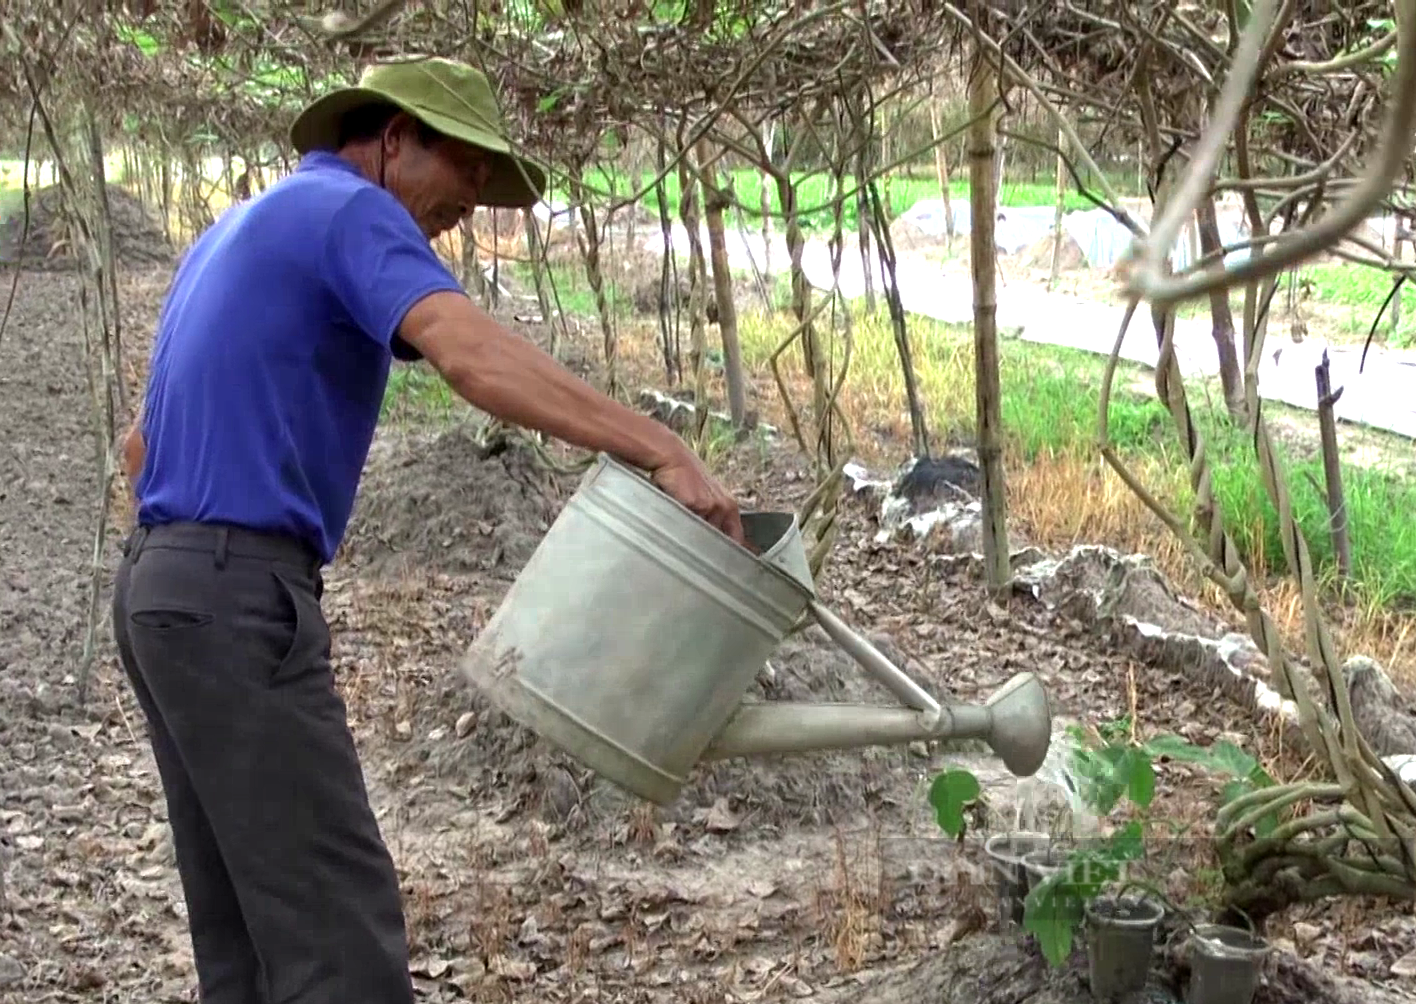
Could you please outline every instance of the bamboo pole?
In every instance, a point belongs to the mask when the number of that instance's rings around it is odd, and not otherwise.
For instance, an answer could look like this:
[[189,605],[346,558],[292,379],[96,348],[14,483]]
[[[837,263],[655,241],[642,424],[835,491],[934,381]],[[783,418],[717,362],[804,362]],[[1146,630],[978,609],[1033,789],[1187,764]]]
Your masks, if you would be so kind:
[[998,108],[997,77],[979,49],[975,55],[969,81],[971,221],[970,248],[973,283],[977,420],[976,443],[982,475],[983,513],[982,537],[987,583],[992,591],[1002,592],[1011,578],[1006,525],[1006,494],[1001,445],[1001,394],[997,338],[996,257],[995,223],[997,210],[996,139]]

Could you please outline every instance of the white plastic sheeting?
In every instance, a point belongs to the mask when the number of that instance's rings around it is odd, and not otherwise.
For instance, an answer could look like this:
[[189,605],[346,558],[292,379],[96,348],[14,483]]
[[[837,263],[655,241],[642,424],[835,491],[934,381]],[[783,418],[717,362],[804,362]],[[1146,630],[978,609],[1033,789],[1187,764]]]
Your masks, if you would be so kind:
[[[1099,208],[1064,213],[1063,228],[1080,249],[1091,268],[1105,269],[1115,264],[1133,240],[1130,232],[1109,213]],[[1041,240],[1051,232],[1055,218],[1055,207],[1036,206],[1032,207],[1001,207],[995,225],[997,245],[1004,253],[1015,253]],[[943,199],[919,200],[899,216],[928,236],[942,238],[947,232]],[[955,236],[966,236],[971,231],[971,206],[966,200],[953,202]],[[1225,246],[1247,240],[1247,233],[1232,220],[1221,216],[1218,221],[1221,241]],[[1172,268],[1186,268],[1192,260],[1189,238],[1183,232],[1171,251]],[[1249,256],[1247,249],[1233,251],[1226,257],[1229,262]]]

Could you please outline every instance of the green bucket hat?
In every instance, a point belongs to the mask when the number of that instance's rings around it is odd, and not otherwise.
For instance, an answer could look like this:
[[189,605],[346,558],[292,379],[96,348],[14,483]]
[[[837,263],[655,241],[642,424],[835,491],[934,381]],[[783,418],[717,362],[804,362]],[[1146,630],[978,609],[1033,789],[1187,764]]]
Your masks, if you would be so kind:
[[356,86],[338,89],[317,99],[304,109],[292,124],[290,135],[293,146],[301,156],[312,150],[333,150],[337,145],[340,119],[349,112],[369,103],[391,103],[438,132],[492,153],[494,169],[478,203],[483,206],[524,208],[534,205],[543,194],[547,177],[541,167],[511,153],[495,94],[484,74],[465,64],[440,57],[411,61],[383,63],[367,67]]

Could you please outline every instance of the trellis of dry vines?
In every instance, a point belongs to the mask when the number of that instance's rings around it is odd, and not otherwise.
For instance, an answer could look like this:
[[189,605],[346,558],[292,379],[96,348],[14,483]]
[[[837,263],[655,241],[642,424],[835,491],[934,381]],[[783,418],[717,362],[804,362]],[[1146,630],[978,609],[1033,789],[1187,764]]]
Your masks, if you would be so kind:
[[[1106,374],[1098,431],[1105,460],[1187,546],[1203,569],[1246,617],[1252,636],[1267,656],[1281,695],[1294,702],[1305,745],[1330,769],[1330,781],[1283,784],[1244,796],[1221,809],[1216,837],[1234,905],[1257,917],[1291,902],[1346,893],[1409,899],[1416,895],[1416,801],[1410,789],[1371,748],[1353,719],[1344,673],[1322,613],[1309,547],[1293,517],[1291,497],[1259,399],[1257,370],[1264,343],[1264,319],[1280,272],[1331,249],[1387,200],[1401,179],[1416,129],[1416,3],[1400,0],[1393,32],[1349,55],[1304,63],[1303,72],[1325,75],[1356,70],[1394,49],[1398,63],[1384,89],[1385,128],[1374,143],[1350,123],[1332,155],[1317,151],[1288,178],[1257,178],[1250,173],[1246,118],[1254,113],[1255,94],[1274,94],[1296,71],[1276,57],[1304,5],[1261,0],[1253,5],[1247,25],[1227,44],[1223,83],[1211,96],[1212,120],[1192,146],[1183,174],[1157,184],[1156,225],[1136,246],[1126,284],[1132,298]],[[1193,419],[1174,349],[1173,307],[1183,299],[1219,293],[1246,285],[1244,409],[1264,485],[1279,517],[1285,556],[1301,587],[1310,673],[1284,647],[1280,633],[1262,606],[1214,498],[1206,444]],[[1149,302],[1161,344],[1156,390],[1170,411],[1188,454],[1200,538],[1144,486],[1106,439],[1109,393],[1122,341],[1141,301]],[[1244,192],[1252,221],[1267,224],[1284,211],[1317,220],[1272,236],[1270,226],[1256,227],[1250,257],[1226,266],[1215,254],[1177,275],[1170,274],[1169,253],[1182,224],[1218,187],[1213,174],[1231,145],[1238,170],[1227,185]],[[1160,130],[1154,97],[1164,49],[1153,30],[1144,35],[1136,73],[1139,97],[1153,99],[1141,118],[1155,152]],[[1343,153],[1366,147],[1366,171],[1351,181],[1336,173]],[[1268,815],[1283,819],[1274,832],[1255,838],[1252,827]],[[1282,192],[1269,211],[1260,213],[1255,192]],[[1335,207],[1324,204],[1329,190],[1341,196]],[[1156,11],[1152,26],[1177,15]]]
[[[1263,415],[1256,376],[1279,274],[1323,253],[1388,269],[1402,278],[1409,270],[1357,229],[1371,212],[1409,207],[1408,155],[1416,116],[1416,10],[1411,2],[1338,4],[1272,0],[1253,4],[1088,3],[1032,4],[1002,2],[947,8],[962,27],[982,29],[979,40],[1006,90],[1024,91],[1051,113],[1068,149],[1067,167],[1081,191],[1131,229],[1138,239],[1122,277],[1132,301],[1106,371],[1099,430],[1101,452],[1109,464],[1186,545],[1241,612],[1270,662],[1281,693],[1296,705],[1303,740],[1331,776],[1324,783],[1279,785],[1228,804],[1218,818],[1217,839],[1233,905],[1256,918],[1292,902],[1342,893],[1413,897],[1416,808],[1411,791],[1373,751],[1353,721],[1346,682],[1319,607],[1318,588],[1306,542],[1294,522],[1288,489]],[[1174,350],[1174,308],[1181,300],[1206,296],[1225,303],[1235,286],[1244,290],[1240,419],[1247,422],[1265,488],[1279,515],[1285,555],[1301,585],[1311,677],[1290,654],[1261,604],[1214,499],[1205,442],[1193,420]],[[1190,457],[1199,539],[1145,487],[1106,439],[1110,389],[1124,336],[1140,303],[1148,303],[1161,350],[1156,383]],[[1144,149],[1156,222],[1150,230],[1129,211],[1080,141],[1076,124],[1087,119],[1104,135]],[[1181,275],[1171,275],[1171,253],[1180,229],[1206,202],[1226,193],[1238,193],[1253,238],[1203,256]],[[1275,814],[1283,819],[1275,831],[1255,839],[1254,823]],[[1240,249],[1251,252],[1239,265],[1224,265],[1222,257]]]
[[[480,65],[498,84],[525,151],[548,163],[554,180],[572,193],[577,245],[599,311],[610,392],[618,391],[616,322],[607,302],[603,252],[608,221],[675,172],[685,198],[677,209],[707,215],[714,254],[721,254],[722,211],[736,200],[708,176],[725,155],[760,166],[774,181],[790,251],[796,329],[776,357],[796,345],[813,386],[807,408],[786,400],[799,441],[817,461],[819,488],[801,515],[815,543],[811,563],[818,572],[833,539],[834,509],[852,438],[838,401],[850,347],[838,373],[824,362],[834,358],[802,267],[802,213],[790,149],[784,159],[763,142],[784,122],[829,155],[836,185],[837,223],[842,198],[872,205],[863,193],[895,165],[873,162],[874,106],[921,82],[955,25],[934,4],[912,0],[904,3],[839,3],[813,9],[746,4],[697,5],[675,22],[652,24],[633,6],[516,8],[493,18],[472,5],[383,3],[334,24],[317,10],[247,4],[112,3],[103,17],[81,3],[5,12],[15,50],[27,51],[38,73],[62,73],[72,91],[95,93],[107,130],[126,129],[129,144],[155,150],[138,172],[169,210],[173,154],[189,183],[178,200],[183,229],[193,233],[211,221],[197,159],[212,149],[239,153],[256,169],[283,157],[279,143],[292,112],[318,88],[352,77],[362,60],[446,54]],[[666,152],[651,183],[617,200],[593,191],[585,178],[609,136],[637,132],[650,134]],[[700,390],[706,361],[702,309],[709,294],[705,254],[695,241],[690,250],[689,316]],[[547,243],[530,213],[525,220],[539,293],[547,279]],[[921,404],[910,400],[917,442],[926,443]],[[0,66],[0,94],[19,91],[15,76]],[[677,267],[665,213],[665,272]],[[894,310],[897,341],[908,352],[903,311]],[[887,234],[876,234],[887,272],[893,273]],[[717,317],[732,316],[729,290],[718,298]],[[867,233],[881,230],[883,213],[876,198],[875,225],[862,220]],[[841,303],[834,288],[819,306]],[[144,51],[135,38],[161,43]],[[844,244],[839,226],[832,246]]]

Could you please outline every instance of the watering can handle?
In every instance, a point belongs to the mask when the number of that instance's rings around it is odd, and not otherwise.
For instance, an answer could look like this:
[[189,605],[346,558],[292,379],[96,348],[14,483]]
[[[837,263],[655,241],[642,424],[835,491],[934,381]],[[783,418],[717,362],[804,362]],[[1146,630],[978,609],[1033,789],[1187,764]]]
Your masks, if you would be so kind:
[[941,710],[939,703],[901,670],[892,663],[872,645],[833,613],[813,599],[808,605],[814,617],[826,633],[864,669],[891,691],[901,702],[916,710],[936,714]]

